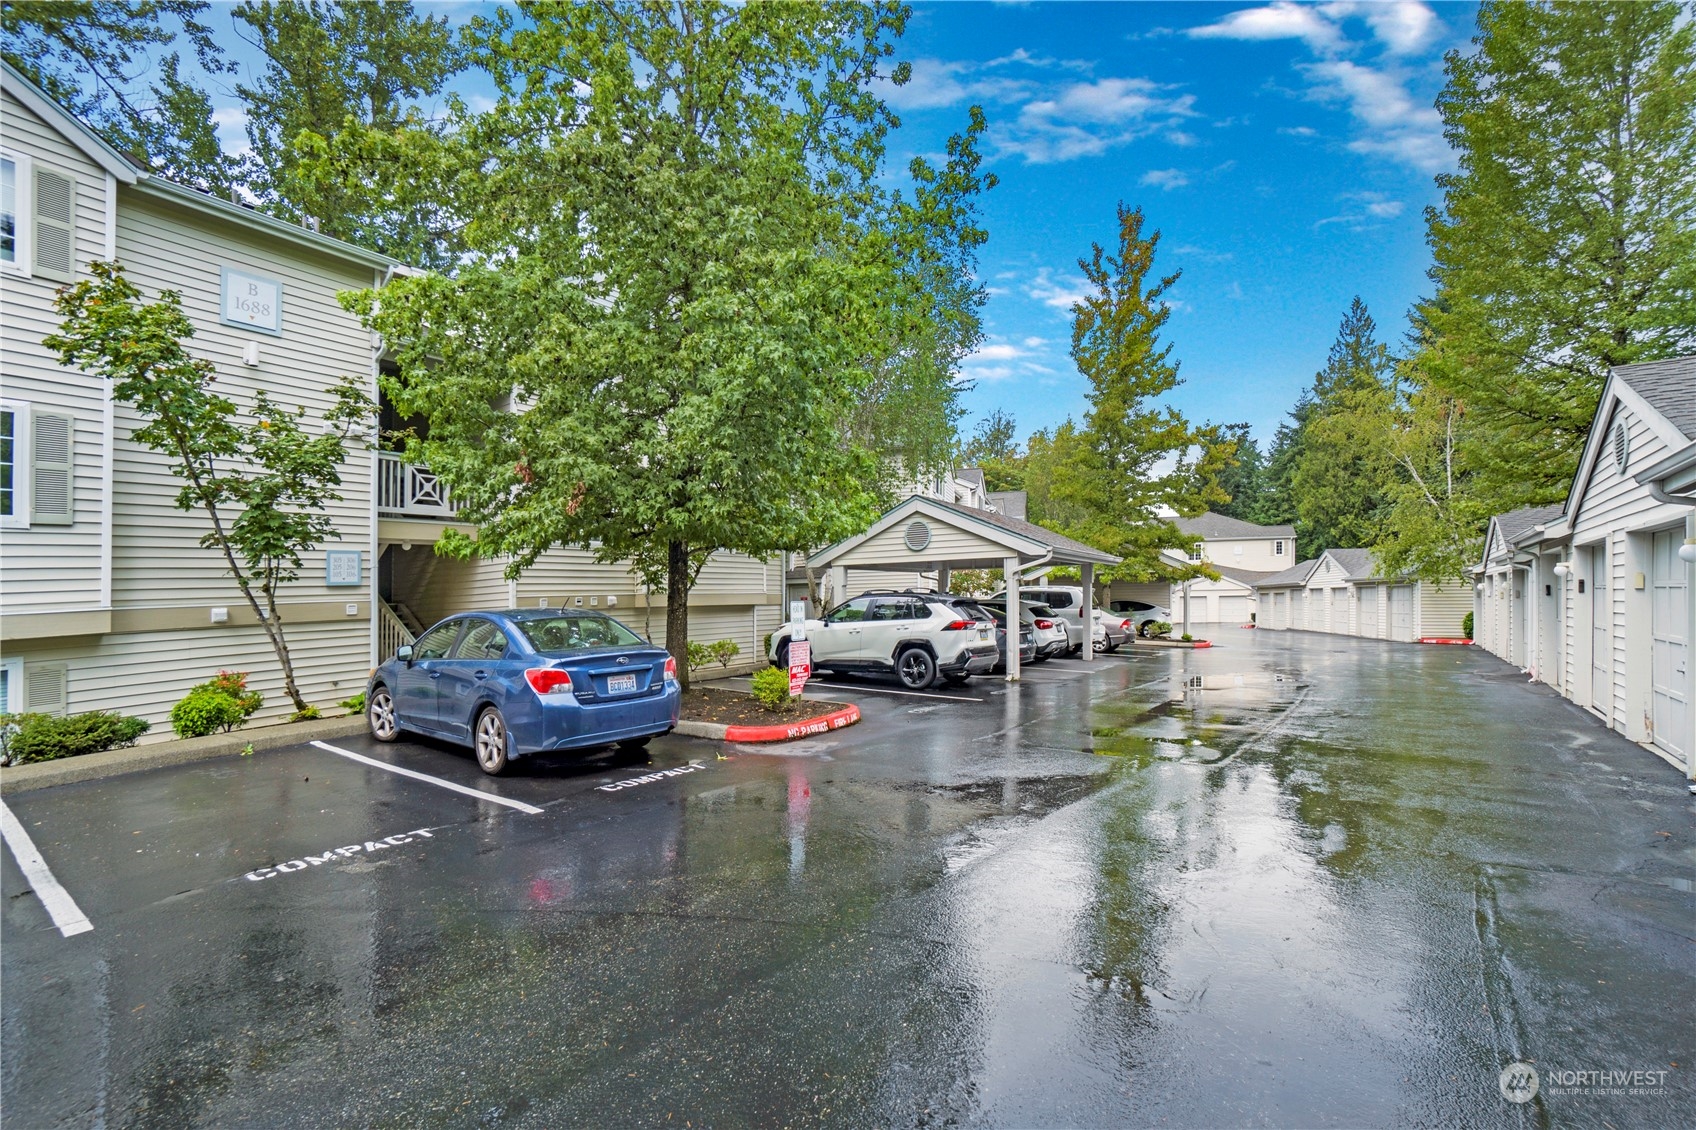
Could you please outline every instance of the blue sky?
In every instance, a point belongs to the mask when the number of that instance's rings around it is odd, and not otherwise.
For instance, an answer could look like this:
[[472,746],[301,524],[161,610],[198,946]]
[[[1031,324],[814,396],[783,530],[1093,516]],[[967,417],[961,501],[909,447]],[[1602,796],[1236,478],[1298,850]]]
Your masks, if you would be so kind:
[[[1087,383],[1069,359],[1070,305],[1082,286],[1076,260],[1115,238],[1115,203],[1140,204],[1163,237],[1157,268],[1182,270],[1166,335],[1185,381],[1171,399],[1193,421],[1248,422],[1264,444],[1319,366],[1353,295],[1362,296],[1393,347],[1400,345],[1409,306],[1427,290],[1423,210],[1439,199],[1432,177],[1452,164],[1432,102],[1443,85],[1443,52],[1470,44],[1476,5],[1400,0],[1274,3],[918,3],[893,61],[912,62],[913,81],[883,91],[904,122],[891,144],[891,168],[900,171],[915,152],[936,156],[978,103],[988,115],[987,165],[1002,182],[982,200],[990,240],[981,255],[980,279],[988,289],[985,345],[966,363],[965,430],[994,408],[1014,414],[1021,436],[1085,412]],[[241,112],[232,91],[216,96],[227,147],[244,147]],[[417,5],[459,21],[478,4]],[[255,52],[231,33],[225,47],[250,70]]]

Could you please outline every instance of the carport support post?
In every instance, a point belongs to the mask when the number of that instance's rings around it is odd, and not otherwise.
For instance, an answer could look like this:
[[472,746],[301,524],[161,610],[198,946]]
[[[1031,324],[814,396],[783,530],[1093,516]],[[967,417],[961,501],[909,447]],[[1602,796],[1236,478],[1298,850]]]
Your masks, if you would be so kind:
[[950,568],[946,565],[942,565],[938,567],[937,576],[937,591],[941,593],[948,593],[951,579]]
[[1086,632],[1087,643],[1082,658],[1087,662],[1094,660],[1093,638],[1094,610],[1093,598],[1094,564],[1086,562],[1081,564],[1081,583],[1083,599],[1082,616]]
[[1019,632],[1022,617],[1020,557],[1010,556],[1004,559],[1003,568],[1007,600],[1006,607],[1007,650],[1006,665],[1006,682],[1017,682],[1020,677]]

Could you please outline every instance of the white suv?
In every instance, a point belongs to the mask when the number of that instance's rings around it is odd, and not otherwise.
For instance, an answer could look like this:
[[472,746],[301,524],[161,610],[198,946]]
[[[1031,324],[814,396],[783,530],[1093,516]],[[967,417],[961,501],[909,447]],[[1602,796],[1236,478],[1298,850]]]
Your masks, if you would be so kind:
[[[996,623],[970,599],[947,593],[908,591],[866,592],[829,611],[821,619],[804,621],[813,669],[837,672],[895,673],[905,688],[920,691],[941,678],[953,684],[992,670],[997,661]],[[772,634],[769,657],[775,666],[788,667],[791,627],[787,623]]]
[[[1083,618],[1084,594],[1082,587],[1072,586],[1034,585],[1020,588],[1020,601],[1046,604],[1066,628],[1070,644],[1069,654],[1078,654],[1090,638],[1094,626],[1085,622]],[[991,599],[1005,603],[1007,594],[1004,590],[995,594]]]

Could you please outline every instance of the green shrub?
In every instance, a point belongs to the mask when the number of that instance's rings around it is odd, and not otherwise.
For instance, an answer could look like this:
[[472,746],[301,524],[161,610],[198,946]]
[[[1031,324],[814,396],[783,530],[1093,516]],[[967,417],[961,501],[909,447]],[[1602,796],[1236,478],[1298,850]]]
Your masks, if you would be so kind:
[[0,715],[0,760],[8,765],[45,761],[131,745],[151,727],[144,719],[97,711],[63,717],[41,714]]
[[249,691],[246,684],[247,672],[220,671],[216,676],[192,689],[199,690],[209,690],[227,695],[236,701],[244,719],[255,713],[263,704],[263,697],[258,691]]
[[690,671],[694,672],[705,667],[711,658],[710,646],[691,640],[687,644],[687,664]]
[[352,716],[363,715],[366,708],[366,693],[363,691],[338,704]]
[[792,701],[789,691],[789,677],[786,669],[772,667],[768,667],[755,672],[752,677],[752,696],[769,711],[780,712],[788,709]]
[[323,718],[319,708],[310,704],[290,716],[290,722],[299,722]]
[[1184,642],[1193,642],[1194,637],[1189,633],[1183,633],[1180,638]]
[[1465,639],[1473,639],[1474,623],[1474,613],[1469,611],[1464,615],[1462,625],[1462,632]]
[[1147,631],[1148,636],[1155,638],[1164,638],[1169,637],[1174,626],[1169,622],[1159,621],[1149,625]]
[[763,636],[762,643],[762,655],[769,656],[771,653],[771,646],[774,633],[768,632]]
[[732,640],[724,639],[708,645],[708,651],[711,658],[719,664],[722,668],[726,668],[740,653],[739,645]]
[[226,694],[208,689],[204,685],[194,689],[173,707],[171,717],[173,729],[180,738],[204,737],[220,730],[227,732],[244,723],[247,718],[237,700]]

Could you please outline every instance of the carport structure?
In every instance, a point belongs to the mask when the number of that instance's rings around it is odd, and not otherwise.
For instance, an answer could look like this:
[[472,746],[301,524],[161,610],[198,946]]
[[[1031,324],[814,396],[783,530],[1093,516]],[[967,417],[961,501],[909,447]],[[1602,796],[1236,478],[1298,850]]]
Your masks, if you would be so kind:
[[1092,660],[1094,567],[1120,564],[1120,559],[1035,524],[994,512],[956,505],[932,497],[913,495],[886,512],[863,533],[809,555],[810,565],[831,570],[833,592],[845,595],[847,569],[938,572],[938,589],[946,592],[951,569],[1001,569],[1005,574],[1009,608],[1010,644],[1007,659],[1007,681],[1019,680],[1018,622],[1013,613],[1020,599],[1021,575],[1033,569],[1054,566],[1076,566],[1081,570],[1084,600],[1078,612],[1085,626],[1084,660]]

